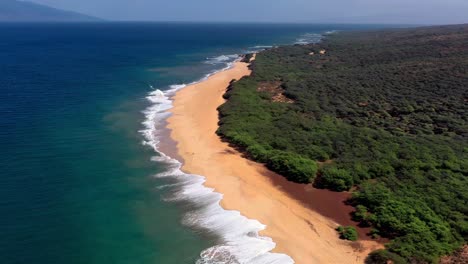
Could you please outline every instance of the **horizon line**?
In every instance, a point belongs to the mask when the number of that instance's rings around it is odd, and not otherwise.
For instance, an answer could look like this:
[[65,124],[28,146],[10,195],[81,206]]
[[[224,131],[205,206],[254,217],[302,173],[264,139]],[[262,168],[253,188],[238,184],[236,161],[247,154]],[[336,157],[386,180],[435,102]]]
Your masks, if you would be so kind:
[[53,24],[88,24],[123,23],[158,23],[191,24],[267,24],[290,25],[379,25],[412,26],[432,26],[455,25],[461,25],[468,24],[468,22],[464,23],[441,23],[443,24],[435,23],[404,23],[382,22],[365,22],[361,23],[355,22],[312,22],[302,21],[304,22],[296,21],[279,22],[277,21],[206,21],[174,20],[112,20],[101,19],[94,21],[77,21],[55,20],[51,20],[47,21],[43,20],[7,21],[0,21],[0,23],[7,24],[21,24],[30,23]]

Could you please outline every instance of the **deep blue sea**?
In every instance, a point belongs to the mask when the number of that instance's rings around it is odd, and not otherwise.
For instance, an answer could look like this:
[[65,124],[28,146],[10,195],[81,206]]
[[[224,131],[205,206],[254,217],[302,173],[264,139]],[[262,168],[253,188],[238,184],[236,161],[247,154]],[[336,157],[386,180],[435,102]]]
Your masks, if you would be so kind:
[[[236,220],[241,216],[235,214],[223,216],[220,208],[212,207],[219,197],[202,188],[202,178],[177,175],[177,163],[157,153],[157,126],[164,116],[163,111],[169,106],[167,90],[183,87],[173,85],[193,82],[214,71],[225,67],[242,53],[259,50],[267,46],[318,41],[320,34],[335,30],[364,29],[372,26],[243,24],[131,23],[102,23],[98,24],[0,24],[0,264],[72,264],[137,263],[141,264],[228,263],[272,263],[273,255],[252,259],[240,245],[247,245],[251,251],[267,252],[272,242],[268,241],[263,244],[241,237],[258,227],[245,227]],[[232,229],[206,217],[217,213]]]

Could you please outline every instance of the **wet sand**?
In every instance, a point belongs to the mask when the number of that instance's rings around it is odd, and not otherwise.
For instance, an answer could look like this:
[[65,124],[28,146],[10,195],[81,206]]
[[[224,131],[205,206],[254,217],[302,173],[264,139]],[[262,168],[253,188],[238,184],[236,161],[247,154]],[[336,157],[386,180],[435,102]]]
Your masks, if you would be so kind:
[[[350,219],[349,214],[353,208],[342,203],[349,194],[316,189],[309,185],[304,185],[288,182],[285,178],[270,171],[261,164],[247,160],[238,152],[220,139],[215,132],[218,127],[218,116],[217,107],[224,103],[223,95],[231,80],[238,79],[250,74],[247,63],[237,62],[233,68],[216,74],[204,81],[187,87],[177,92],[174,98],[174,107],[170,110],[172,114],[167,121],[170,137],[178,144],[175,150],[169,143],[161,146],[162,150],[172,152],[182,158],[184,164],[182,169],[186,172],[205,176],[207,180],[206,185],[223,194],[222,207],[228,210],[237,210],[249,218],[256,219],[268,227],[261,234],[270,237],[277,245],[275,252],[289,254],[298,264],[325,263],[362,263],[369,252],[383,246],[375,241],[364,240],[353,242],[340,240],[335,229],[339,225],[355,225]],[[363,228],[360,232],[360,238],[366,238]]]

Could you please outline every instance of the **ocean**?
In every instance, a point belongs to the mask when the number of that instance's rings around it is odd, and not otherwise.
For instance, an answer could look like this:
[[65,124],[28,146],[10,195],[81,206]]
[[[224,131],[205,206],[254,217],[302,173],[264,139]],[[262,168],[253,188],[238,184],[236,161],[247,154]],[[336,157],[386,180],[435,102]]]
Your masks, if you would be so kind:
[[6,264],[97,263],[150,263],[173,264],[196,263],[293,263],[289,256],[267,253],[275,244],[268,238],[259,237],[257,232],[264,227],[257,220],[243,218],[238,212],[224,210],[217,204],[222,196],[203,186],[203,177],[181,173],[179,162],[158,151],[161,127],[167,115],[164,111],[171,107],[170,97],[176,90],[229,66],[239,55],[278,45],[319,41],[324,34],[339,30],[375,28],[380,26],[277,24],[100,23],[69,24],[0,24],[0,202],[0,262]]

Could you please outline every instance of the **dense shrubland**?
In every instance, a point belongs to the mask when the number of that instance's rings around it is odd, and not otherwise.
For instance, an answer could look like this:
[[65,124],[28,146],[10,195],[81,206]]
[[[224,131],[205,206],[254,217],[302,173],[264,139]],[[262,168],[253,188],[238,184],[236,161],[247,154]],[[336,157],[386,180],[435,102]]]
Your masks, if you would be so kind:
[[[316,186],[337,191],[347,191],[355,186],[350,202],[357,208],[352,217],[363,225],[372,227],[372,236],[391,238],[386,250],[373,253],[368,260],[378,264],[381,259],[393,259],[395,263],[432,263],[468,241],[468,26],[443,27],[365,32],[341,33],[330,36],[322,43],[314,45],[290,46],[271,49],[259,54],[252,66],[253,75],[231,84],[225,96],[229,101],[220,107],[220,126],[218,133],[254,160],[265,163],[268,167],[293,181],[304,183],[313,182]],[[279,90],[259,90],[259,84],[269,83],[280,83]],[[277,102],[278,94],[287,97],[289,101]],[[321,49],[327,50],[325,54],[318,54]]]

